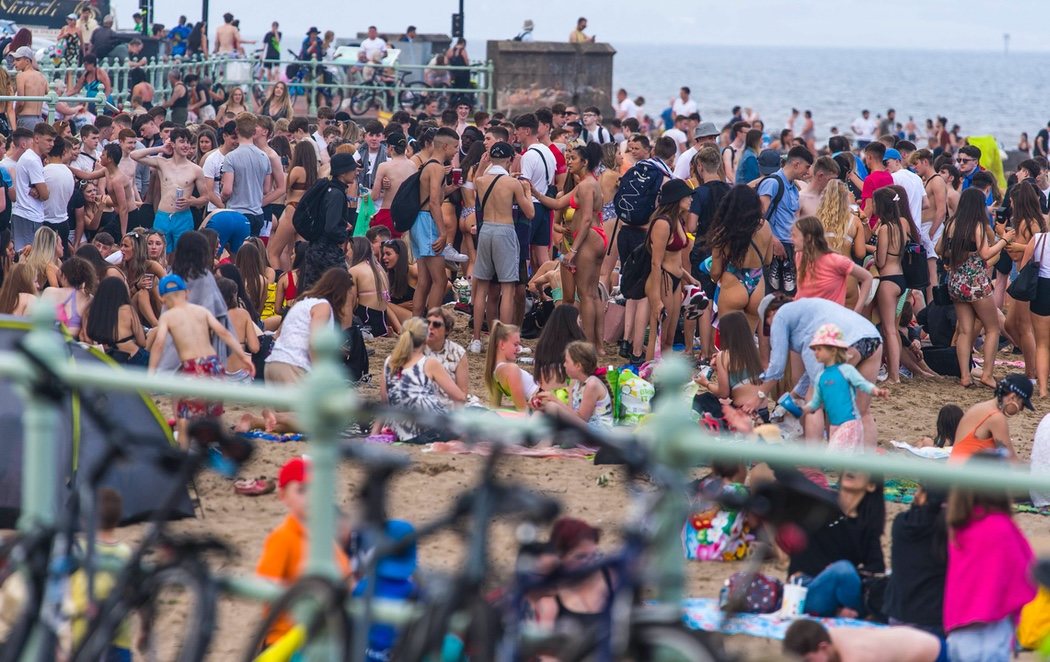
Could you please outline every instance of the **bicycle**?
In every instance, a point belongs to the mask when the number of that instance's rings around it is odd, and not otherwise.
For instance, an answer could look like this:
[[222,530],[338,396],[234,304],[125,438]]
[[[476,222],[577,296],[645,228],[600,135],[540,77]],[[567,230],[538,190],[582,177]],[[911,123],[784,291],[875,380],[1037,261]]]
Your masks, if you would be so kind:
[[[165,587],[180,586],[196,600],[188,626],[182,633],[180,651],[173,659],[188,662],[202,659],[214,628],[217,587],[202,556],[211,551],[231,552],[222,542],[210,537],[171,537],[164,532],[165,525],[184,488],[212,456],[207,447],[217,446],[230,469],[247,460],[252,450],[248,441],[226,436],[218,422],[202,419],[190,427],[190,452],[184,453],[173,448],[158,452],[139,444],[117,425],[99,401],[104,393],[91,396],[77,389],[82,410],[99,425],[107,442],[106,451],[87,471],[87,476],[54,527],[40,526],[8,542],[0,552],[0,556],[26,568],[26,599],[0,656],[3,662],[20,660],[33,635],[37,632],[40,659],[52,659],[63,619],[61,611],[66,579],[79,568],[87,573],[88,596],[94,595],[94,508],[87,508],[87,550],[80,550],[75,536],[80,522],[81,502],[93,503],[93,494],[111,466],[129,458],[129,449],[148,449],[156,456],[151,459],[172,474],[170,488],[153,517],[145,537],[119,575],[115,588],[98,606],[85,635],[69,659],[80,662],[94,662],[104,654],[121,624],[132,610],[141,610],[146,629],[158,614],[154,608]],[[60,401],[72,389],[23,342],[16,349],[35,367],[34,391],[53,401]],[[155,565],[145,563],[146,553],[161,549],[167,557]]]

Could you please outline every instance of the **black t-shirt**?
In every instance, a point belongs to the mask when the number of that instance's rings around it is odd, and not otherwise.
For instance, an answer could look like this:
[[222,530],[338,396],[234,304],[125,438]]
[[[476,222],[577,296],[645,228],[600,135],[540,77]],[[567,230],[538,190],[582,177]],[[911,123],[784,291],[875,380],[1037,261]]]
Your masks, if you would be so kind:
[[722,199],[729,191],[731,187],[727,183],[719,181],[701,183],[692,194],[692,200],[689,211],[697,215],[698,219],[695,235],[696,239],[690,255],[691,264],[695,267],[710,255],[706,242],[706,236],[715,212]]
[[814,577],[830,565],[841,560],[849,561],[859,569],[879,573],[886,569],[880,542],[879,527],[857,518],[841,515],[813,533],[809,537],[807,547],[801,552],[791,556],[788,572],[789,576],[797,572]]
[[212,100],[211,103],[217,112],[220,106],[225,103],[226,97],[225,95],[226,91],[224,86],[220,83],[214,83],[211,89],[212,93],[219,96],[221,99]]
[[1048,141],[1050,141],[1050,131],[1044,127],[1037,133],[1033,147],[1033,156],[1046,156],[1048,153]]
[[80,186],[75,186],[71,197],[67,205],[67,218],[70,229],[75,228],[76,218],[76,210],[86,207],[86,199]]
[[945,525],[940,500],[924,506],[914,506],[896,517],[892,526],[891,566],[892,570],[885,598],[884,607],[886,615],[905,623],[939,629],[943,626],[943,600],[947,558]]

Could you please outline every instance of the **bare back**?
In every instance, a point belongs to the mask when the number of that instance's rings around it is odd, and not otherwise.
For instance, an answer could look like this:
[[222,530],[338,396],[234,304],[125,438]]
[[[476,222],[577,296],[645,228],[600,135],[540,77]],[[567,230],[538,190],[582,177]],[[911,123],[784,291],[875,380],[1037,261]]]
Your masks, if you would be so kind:
[[[476,194],[476,212],[481,222],[490,222],[498,224],[510,224],[514,223],[513,206],[516,202],[521,207],[523,201],[531,205],[531,200],[520,181],[509,175],[485,175],[475,178]],[[485,200],[483,210],[481,203]]]
[[[16,79],[16,87],[18,96],[45,96],[48,92],[48,84],[46,79],[38,70],[30,68],[18,73]],[[17,116],[40,116],[42,112],[42,102],[36,101],[17,102],[16,107]]]
[[158,320],[159,329],[164,329],[171,336],[182,362],[207,357],[212,355],[216,352],[211,341],[209,320],[213,317],[207,309],[195,304],[185,303],[165,311]]
[[911,627],[891,627],[887,628],[830,628],[829,633],[841,662],[881,662],[885,660],[893,660],[897,662],[935,662],[939,656],[941,645],[937,638],[930,634]]
[[383,182],[385,177],[389,182],[389,186],[382,191],[380,209],[389,209],[397,192],[404,181],[418,170],[418,166],[412,161],[404,157],[394,156],[378,166],[375,177],[377,181]]

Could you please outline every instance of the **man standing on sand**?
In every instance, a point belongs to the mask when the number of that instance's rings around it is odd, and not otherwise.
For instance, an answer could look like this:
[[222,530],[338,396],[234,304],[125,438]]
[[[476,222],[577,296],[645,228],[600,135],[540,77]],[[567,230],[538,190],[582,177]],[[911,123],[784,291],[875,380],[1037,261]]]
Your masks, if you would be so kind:
[[859,149],[863,149],[876,138],[875,134],[878,128],[878,124],[875,120],[871,119],[869,110],[864,109],[859,117],[851,124],[851,128],[856,138],[856,144]]
[[878,217],[874,212],[874,204],[872,198],[874,191],[885,186],[891,186],[894,182],[892,177],[886,169],[884,162],[886,148],[883,143],[876,141],[869,143],[862,151],[863,162],[870,173],[864,178],[860,203],[860,217],[868,223],[870,228],[874,229],[878,222]]
[[235,54],[241,51],[241,38],[238,28],[232,24],[234,19],[233,15],[228,12],[223,15],[224,24],[218,27],[216,31],[215,54],[221,55],[226,54]]
[[375,181],[381,182],[379,187],[381,196],[379,200],[380,207],[369,223],[371,227],[381,226],[390,230],[392,238],[400,238],[401,234],[394,227],[390,212],[390,207],[402,183],[418,170],[415,164],[406,157],[407,140],[404,134],[399,132],[393,132],[388,134],[386,142],[387,152],[387,160],[377,166],[375,174]]
[[[196,150],[191,135],[184,127],[172,129],[170,140],[163,146],[136,150],[130,155],[133,160],[158,171],[161,188],[160,199],[153,223],[153,228],[163,234],[169,253],[173,250],[180,236],[194,228],[193,219],[190,207],[198,207],[209,201],[217,207],[222,206],[220,197],[214,193],[214,188],[204,175],[202,169],[188,158]],[[201,194],[200,198],[192,196],[194,186]]]
[[691,91],[689,87],[685,86],[680,88],[679,95],[671,101],[672,115],[675,117],[682,115],[687,117],[693,114],[699,112],[698,106],[696,102],[690,98]]
[[442,252],[447,244],[443,223],[437,221],[442,218],[442,203],[446,194],[454,190],[455,186],[446,192],[444,185],[444,163],[451,161],[459,146],[459,136],[453,129],[442,127],[437,132],[431,145],[419,153],[423,162],[420,178],[420,210],[411,228],[410,235],[412,253],[416,256],[418,269],[418,281],[413,302],[413,312],[418,317],[424,317],[425,311],[440,306],[446,287],[447,280]]
[[105,184],[105,195],[102,200],[103,211],[97,232],[107,232],[115,239],[119,241],[127,231],[129,209],[134,198],[132,180],[120,170],[119,165],[123,158],[123,153],[119,144],[114,142],[106,145],[103,149],[100,163],[106,171]]
[[49,192],[44,171],[43,158],[47,156],[53,147],[56,136],[55,130],[48,123],[40,123],[34,129],[32,144],[19,158],[15,170],[15,197],[11,218],[12,232],[16,252],[31,244],[36,231],[45,220],[44,202],[49,198]]
[[[220,129],[219,136],[220,144],[218,148],[209,153],[202,167],[203,174],[212,182],[214,191],[221,199],[222,181],[222,166],[227,155],[238,146],[238,139],[235,122],[229,121]],[[209,202],[206,212],[214,211],[218,207]]]
[[[793,622],[788,628],[783,641],[783,652],[791,654],[806,662],[879,662],[892,659],[896,662],[935,662],[941,658],[942,649],[945,645],[933,635],[918,629],[905,626],[883,627],[827,628],[819,622],[811,619],[800,619]],[[1008,655],[1004,651],[1004,660]]]
[[264,189],[263,203],[264,227],[260,236],[268,237],[272,228],[272,223],[280,218],[285,205],[274,202],[286,196],[287,176],[279,155],[269,145],[269,141],[273,136],[275,123],[271,118],[264,116],[259,116],[253,142],[269,159],[271,175],[270,187]]
[[902,166],[903,157],[897,149],[892,148],[886,150],[883,160],[892,178],[894,184],[903,187],[907,195],[909,208],[913,220],[921,221],[923,209],[929,206],[922,178],[918,175]]
[[243,214],[250,220],[252,236],[258,236],[265,223],[263,212],[263,200],[265,192],[271,189],[272,172],[269,157],[253,143],[258,122],[252,114],[244,113],[237,117],[236,124],[239,144],[237,148],[228,153],[222,166],[222,198],[226,203],[226,208]]
[[616,118],[622,120],[629,118],[637,118],[639,109],[632,99],[631,100],[626,90],[622,88],[617,91],[617,105]]
[[[43,96],[48,94],[48,84],[44,75],[35,68],[35,55],[31,47],[25,46],[16,49],[14,55],[14,66],[18,72],[16,78],[16,92],[18,96]],[[42,101],[15,101],[15,107],[17,127],[33,130],[42,120]]]
[[932,297],[932,285],[937,282],[937,260],[936,245],[940,240],[948,213],[947,208],[948,187],[944,179],[939,176],[934,168],[934,156],[929,149],[921,149],[912,154],[910,162],[923,182],[926,197],[928,204],[923,207],[921,219],[921,239],[927,253],[931,287],[927,294]]
[[581,133],[581,138],[586,142],[594,142],[600,145],[614,141],[610,133],[602,124],[602,118],[600,110],[596,106],[592,106],[584,109],[582,114],[583,126]]
[[722,151],[723,168],[726,174],[726,181],[732,186],[735,182],[735,175],[740,156],[744,150],[746,134],[751,129],[751,125],[744,121],[737,121],[732,125],[730,133],[730,144],[725,147]]
[[713,122],[703,122],[697,126],[694,132],[694,145],[678,156],[674,168],[674,177],[681,179],[689,179],[691,172],[691,166],[693,158],[705,144],[716,145],[719,132]]
[[[515,131],[513,135],[523,150],[520,163],[521,179],[528,180],[536,191],[545,192],[554,184],[557,164],[551,150],[537,141],[538,121],[534,114],[529,113],[520,116],[514,120]],[[529,227],[526,246],[518,246],[523,256],[528,256],[534,272],[550,258],[550,248],[552,241],[552,225],[551,212],[536,199],[532,199],[531,204],[534,208],[534,214],[528,214],[523,207],[520,212],[529,219],[520,225]],[[503,320],[509,323],[511,318]],[[519,242],[524,238],[519,235]]]
[[807,180],[814,160],[812,155],[805,147],[798,146],[791,148],[784,164],[770,176],[763,179],[757,189],[764,219],[769,223],[773,234],[772,248],[773,258],[766,275],[767,293],[781,292],[793,297],[796,290],[795,248],[791,240],[791,233],[798,217],[799,203],[799,191],[794,182]]
[[516,206],[527,219],[534,220],[533,213],[541,210],[545,216],[550,214],[543,206],[531,201],[528,180],[519,181],[509,175],[508,168],[514,156],[513,146],[505,142],[496,142],[489,151],[490,166],[485,174],[476,178],[478,202],[477,215],[483,221],[477,237],[478,243],[473,282],[473,305],[474,309],[473,336],[469,348],[472,353],[481,353],[481,336],[490,284],[497,284],[499,291],[499,321],[511,324],[515,318],[516,298],[515,291],[519,281],[519,248],[514,219]]
[[672,128],[668,129],[663,132],[662,137],[669,137],[676,143],[676,154],[679,154],[686,150],[685,146],[688,142],[688,135],[686,131],[688,124],[688,116],[684,115],[675,116]]

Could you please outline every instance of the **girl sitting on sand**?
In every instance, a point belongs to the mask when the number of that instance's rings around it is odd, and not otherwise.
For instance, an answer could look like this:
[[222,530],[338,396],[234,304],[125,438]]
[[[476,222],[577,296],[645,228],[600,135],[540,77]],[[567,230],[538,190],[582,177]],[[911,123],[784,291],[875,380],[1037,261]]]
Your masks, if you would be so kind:
[[491,406],[498,408],[502,406],[504,396],[511,398],[515,410],[525,412],[540,389],[532,375],[516,364],[517,357],[521,350],[521,337],[517,326],[505,324],[496,319],[492,326],[486,358],[484,378],[486,387],[489,393]]
[[734,311],[720,318],[719,325],[721,350],[717,353],[712,364],[717,379],[711,380],[701,372],[693,379],[698,385],[707,389],[709,393],[700,393],[694,397],[693,408],[702,415],[708,413],[717,420],[722,420],[722,398],[729,398],[734,407],[754,412],[754,417],[764,423],[769,423],[769,413],[766,399],[761,389],[762,361],[745,313],[741,311]]
[[849,347],[840,329],[833,324],[825,324],[818,329],[810,345],[818,361],[826,366],[815,385],[813,399],[806,405],[805,410],[811,412],[824,408],[830,428],[829,449],[853,452],[862,450],[864,445],[863,427],[855,404],[855,394],[858,389],[877,397],[888,397],[888,391],[869,382],[851,365],[847,363],[846,351]]
[[691,500],[691,512],[683,528],[683,541],[686,558],[691,560],[712,561],[734,561],[746,558],[753,538],[746,513],[727,509],[714,500],[715,496],[724,494],[746,496],[749,491],[745,484],[748,472],[744,464],[717,461],[712,464],[711,474],[697,482]]
[[570,342],[564,353],[564,366],[566,374],[570,378],[569,402],[565,403],[549,392],[541,392],[536,398],[548,413],[567,412],[586,422],[588,426],[598,429],[609,429],[612,425],[612,400],[609,388],[604,378],[604,371],[599,374],[597,354],[593,345],[585,341]]
[[946,446],[953,446],[958,427],[963,415],[963,410],[958,406],[953,404],[943,405],[938,414],[935,426],[935,438],[923,437],[915,443],[915,447],[934,447],[942,448]]

